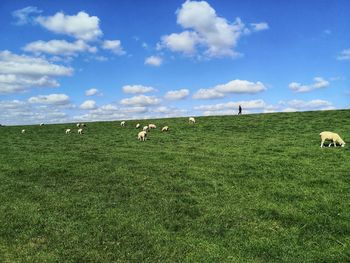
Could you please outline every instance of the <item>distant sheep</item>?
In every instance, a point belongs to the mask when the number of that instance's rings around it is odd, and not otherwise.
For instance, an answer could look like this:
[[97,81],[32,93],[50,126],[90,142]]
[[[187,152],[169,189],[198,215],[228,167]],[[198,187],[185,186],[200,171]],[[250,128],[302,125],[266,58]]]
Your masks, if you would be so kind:
[[332,141],[328,146],[330,147],[333,141],[333,143],[334,147],[336,147],[336,143],[338,143],[343,147],[344,147],[346,143],[342,140],[340,136],[336,133],[325,131],[319,134],[321,137],[321,145],[320,147],[322,148],[325,141],[326,140],[330,140]]
[[149,127],[148,126],[144,126],[143,129],[143,131],[148,131]]
[[83,129],[79,128],[81,129],[78,129],[78,134],[83,134]]
[[40,126],[44,126],[44,123],[40,123]]
[[123,121],[119,124],[123,127],[125,126],[125,121]]
[[169,131],[169,127],[168,126],[164,126],[161,131],[164,132],[165,131]]
[[65,132],[66,134],[70,134],[71,133],[71,129],[66,129]]
[[22,129],[21,133],[23,134],[27,131],[25,129]]
[[80,123],[78,123],[76,124],[77,128],[80,128]]
[[150,129],[156,129],[156,125],[154,124],[149,124],[148,127]]
[[79,128],[85,127],[87,126],[83,123],[78,123],[76,124],[77,128]]
[[193,123],[194,124],[196,122],[194,117],[190,117],[189,119],[189,123]]
[[137,130],[140,126],[140,124],[138,122],[136,125]]
[[142,131],[138,133],[138,140],[143,141],[147,140],[146,139],[147,133],[146,131]]

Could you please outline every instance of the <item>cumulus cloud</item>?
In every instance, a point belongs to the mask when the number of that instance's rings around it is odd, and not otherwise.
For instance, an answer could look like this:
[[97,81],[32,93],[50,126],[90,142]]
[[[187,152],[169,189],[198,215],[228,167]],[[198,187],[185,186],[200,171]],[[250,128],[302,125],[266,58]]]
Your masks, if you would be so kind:
[[85,95],[88,96],[101,95],[101,94],[98,89],[94,88],[90,89],[85,91]]
[[151,92],[155,91],[156,89],[152,88],[154,87],[139,85],[126,85],[122,87],[122,89],[124,93],[135,94],[139,94]]
[[16,20],[15,24],[18,25],[22,25],[26,24],[31,23],[34,21],[34,16],[39,14],[42,13],[42,10],[40,10],[36,7],[32,6],[29,6],[12,12],[12,15]]
[[239,105],[241,105],[243,109],[263,109],[267,107],[268,106],[264,100],[258,99],[259,100],[242,101],[221,103],[217,104],[206,105],[202,105],[194,107],[195,110],[206,111],[220,111],[230,109],[232,110],[238,108]]
[[184,99],[189,96],[189,92],[190,93],[188,89],[182,89],[178,90],[175,90],[169,91],[165,94],[164,98],[170,100],[179,100]]
[[[185,31],[162,36],[158,48],[167,48],[173,51],[182,53],[186,55],[193,55],[197,52],[198,48],[203,49],[203,54],[207,57],[236,57],[241,55],[234,50],[237,45],[238,41],[243,35],[247,35],[250,31],[238,17],[234,22],[229,22],[224,18],[217,15],[215,10],[205,1],[187,1],[182,4],[181,8],[176,11],[177,18],[177,22]],[[253,24],[254,32],[268,28],[267,23],[258,23]]]
[[302,110],[308,110],[327,109],[334,109],[334,107],[331,102],[324,100],[318,99],[307,101],[302,100],[298,100],[294,99],[296,100],[292,100],[285,102],[283,102],[281,103],[287,105],[289,109]]
[[229,82],[225,84],[221,84],[209,89],[201,89],[196,92],[193,96],[194,99],[216,99],[225,97],[228,94],[253,94],[261,92],[265,90],[266,90],[266,88],[264,84],[259,81],[255,83],[245,80],[241,80],[237,79]]
[[303,93],[308,92],[319,89],[325,88],[329,86],[331,84],[326,80],[325,80],[321,77],[315,77],[314,79],[314,83],[312,84],[307,85],[303,85],[299,83],[295,82],[290,83],[289,86],[290,89],[297,93]]
[[47,104],[62,105],[66,105],[70,103],[70,97],[65,94],[51,94],[49,95],[40,95],[32,97],[31,96],[28,100],[29,103],[42,104]]
[[119,40],[105,40],[104,42],[103,40],[102,48],[106,50],[108,50],[114,53],[115,54],[120,55],[124,55],[126,53],[123,49],[121,45],[121,41]]
[[350,60],[350,48],[348,49],[346,49],[341,52],[338,56],[337,59],[340,60]]
[[147,65],[155,66],[159,66],[161,65],[163,61],[161,57],[157,56],[151,56],[146,58],[144,63]]
[[85,110],[89,110],[96,109],[96,102],[93,100],[87,100],[85,101],[81,104],[79,108]]
[[27,90],[31,88],[40,87],[56,87],[60,85],[53,77],[68,76],[73,75],[73,70],[72,68],[52,63],[43,58],[34,57],[14,54],[9,51],[0,51],[0,94],[19,92]]
[[87,12],[82,11],[74,15],[66,15],[62,12],[59,12],[52,16],[38,16],[35,21],[48,30],[58,34],[63,34],[71,36],[80,39],[88,41],[94,40],[98,38],[103,35],[103,34],[99,26],[100,19],[95,16],[90,16]]
[[32,52],[38,54],[45,53],[53,55],[58,55],[71,56],[81,52],[88,52],[93,53],[97,52],[97,48],[89,45],[82,40],[78,40],[74,42],[68,42],[64,40],[51,40],[46,42],[44,41],[39,40],[39,41],[32,42],[23,47],[23,50],[28,52]]
[[156,98],[158,97],[152,96],[139,95],[129,98],[123,99],[119,102],[123,105],[128,106],[152,106],[160,104],[160,99]]
[[261,31],[269,29],[269,27],[267,23],[266,22],[262,22],[260,23],[251,23],[252,30],[255,31]]

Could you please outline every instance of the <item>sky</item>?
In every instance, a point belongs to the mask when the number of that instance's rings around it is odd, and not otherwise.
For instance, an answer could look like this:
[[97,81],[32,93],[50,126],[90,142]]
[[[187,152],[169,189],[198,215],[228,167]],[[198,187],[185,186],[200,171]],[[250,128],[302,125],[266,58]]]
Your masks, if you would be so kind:
[[1,0],[0,8],[0,124],[9,125],[98,121],[237,114],[238,105],[242,105],[244,114],[258,113],[345,109],[350,109],[350,0],[311,0],[305,1],[269,0],[265,1],[251,0],[237,1],[223,0],[193,1],[131,0],[105,1],[85,0],[37,1],[31,0],[21,1]]

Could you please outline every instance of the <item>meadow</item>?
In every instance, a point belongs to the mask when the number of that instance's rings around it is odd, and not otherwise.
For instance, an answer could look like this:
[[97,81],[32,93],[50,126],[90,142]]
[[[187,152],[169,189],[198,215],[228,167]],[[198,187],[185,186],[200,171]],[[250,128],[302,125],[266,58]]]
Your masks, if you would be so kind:
[[[233,116],[198,117],[196,125],[188,125],[188,118],[127,121],[126,127],[120,127],[119,122],[88,122],[84,135],[77,135],[75,124],[66,124],[0,127],[0,262],[350,262],[350,110],[332,111],[260,114]],[[348,144],[344,147],[320,148],[319,132],[326,130],[337,132]],[[150,132],[147,142],[137,141],[136,122],[143,124],[155,123],[158,127]],[[160,133],[160,127],[167,124],[170,128],[169,133]],[[67,135],[63,132],[67,128],[72,128],[74,133]],[[24,128],[28,131],[24,135],[20,131]]]

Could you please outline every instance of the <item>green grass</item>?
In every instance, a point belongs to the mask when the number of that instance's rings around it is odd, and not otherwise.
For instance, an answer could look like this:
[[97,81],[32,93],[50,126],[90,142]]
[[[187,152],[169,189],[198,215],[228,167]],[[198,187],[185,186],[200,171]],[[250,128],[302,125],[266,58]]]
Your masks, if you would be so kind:
[[[197,118],[197,125],[189,125],[186,118],[150,120],[159,127],[149,133],[149,140],[143,143],[137,140],[136,121],[129,121],[124,129],[116,122],[103,122],[89,123],[83,136],[78,135],[73,124],[26,126],[27,134],[21,134],[22,126],[0,128],[0,262],[350,262],[350,147],[320,148],[319,132],[326,130],[337,132],[346,141],[350,142],[350,110],[317,112],[285,113]],[[161,125],[170,125],[169,133],[160,133]],[[64,128],[73,128],[75,133],[64,135]]]

